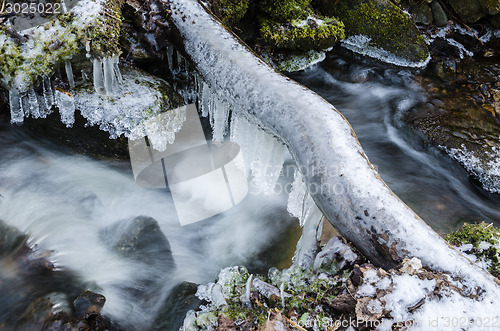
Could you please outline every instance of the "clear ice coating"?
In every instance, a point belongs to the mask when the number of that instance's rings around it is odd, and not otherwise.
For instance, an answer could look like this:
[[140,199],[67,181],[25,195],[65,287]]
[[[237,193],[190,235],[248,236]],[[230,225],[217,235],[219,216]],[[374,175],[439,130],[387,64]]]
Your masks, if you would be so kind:
[[55,94],[56,104],[59,109],[60,114],[61,118],[61,122],[65,124],[68,127],[72,127],[75,121],[75,103],[74,98],[71,94],[59,90],[55,90]]
[[252,177],[252,183],[267,196],[272,193],[280,175],[287,150],[285,146],[272,135],[259,128],[258,125],[250,122],[244,117],[235,112],[232,116],[231,131],[230,139],[238,144],[241,148],[247,171]]
[[17,89],[14,88],[9,91],[9,100],[11,116],[11,123],[21,124],[24,120],[24,113],[22,101],[22,97]]

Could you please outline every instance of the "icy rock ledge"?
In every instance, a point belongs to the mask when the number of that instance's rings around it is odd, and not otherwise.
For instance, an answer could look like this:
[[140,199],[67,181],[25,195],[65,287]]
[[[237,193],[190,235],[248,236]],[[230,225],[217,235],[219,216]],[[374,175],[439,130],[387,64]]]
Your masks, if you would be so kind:
[[464,330],[482,330],[485,323],[495,323],[500,317],[491,294],[478,298],[477,288],[472,288],[447,274],[424,269],[417,258],[407,259],[395,269],[385,270],[367,263],[365,258],[353,252],[352,248],[341,237],[333,237],[314,258],[317,262],[314,267],[302,268],[296,265],[281,271],[271,267],[267,275],[250,275],[244,267],[231,267],[223,269],[215,282],[199,286],[197,296],[206,304],[188,312],[181,330],[193,331],[244,325],[247,330],[323,330],[337,326],[352,327],[355,331],[363,328],[389,331],[406,327],[417,330],[429,330],[460,329],[452,325],[462,325]]

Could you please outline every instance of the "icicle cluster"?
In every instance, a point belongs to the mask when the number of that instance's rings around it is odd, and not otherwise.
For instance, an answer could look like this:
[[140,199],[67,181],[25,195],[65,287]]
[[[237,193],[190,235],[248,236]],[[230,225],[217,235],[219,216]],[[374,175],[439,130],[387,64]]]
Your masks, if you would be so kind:
[[299,219],[300,224],[303,228],[303,233],[297,244],[296,251],[293,258],[293,263],[305,268],[312,266],[316,254],[317,246],[321,236],[323,215],[313,200],[299,170],[296,169],[294,176],[294,181],[292,185],[292,189],[289,195],[287,207],[288,212]]
[[33,118],[45,118],[50,111],[53,105],[57,105],[54,98],[54,94],[49,77],[43,77],[41,89],[42,96],[38,95],[34,88],[30,88],[25,92],[20,92],[20,89],[14,88],[9,91],[9,100],[11,116],[11,122],[14,123],[19,124],[23,123],[25,117],[30,116]]
[[[279,178],[283,165],[287,149],[285,145],[278,141],[275,137],[259,128],[256,124],[251,123],[245,118],[233,112],[231,127],[231,140],[239,144],[245,163],[247,171],[252,177],[252,183],[264,193],[269,195],[273,192],[275,185]],[[214,125],[214,131],[218,127]]]
[[119,93],[121,90],[120,85],[123,81],[123,79],[118,66],[119,60],[119,56],[113,56],[113,57],[101,59],[93,58],[93,79],[95,91],[99,94],[106,94],[111,95]]

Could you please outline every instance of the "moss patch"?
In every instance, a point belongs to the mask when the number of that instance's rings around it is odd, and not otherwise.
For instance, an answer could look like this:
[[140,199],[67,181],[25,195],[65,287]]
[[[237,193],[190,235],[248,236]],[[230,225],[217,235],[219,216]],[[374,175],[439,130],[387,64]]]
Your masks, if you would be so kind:
[[262,19],[260,23],[261,24],[260,33],[264,43],[272,47],[278,48],[298,50],[325,49],[330,47],[345,37],[344,32],[344,26],[342,22],[335,18],[326,18],[323,20],[314,20],[310,19],[299,22],[295,21],[291,24],[282,24],[271,20]]
[[310,0],[292,0],[288,1],[266,0],[262,0],[259,5],[260,10],[265,13],[274,20],[280,22],[286,22],[294,20],[304,19],[313,12],[309,7]]
[[420,62],[426,60],[429,54],[425,40],[419,32],[409,17],[398,7],[390,3],[378,3],[372,0],[356,0],[354,1],[332,1],[325,4],[320,8],[324,14],[329,15],[335,14],[344,22],[347,36],[364,35],[371,38],[370,44],[375,47],[384,49],[399,57],[405,58],[410,61]]
[[244,17],[247,12],[249,4],[249,0],[240,0],[242,1],[234,0],[210,0],[210,7],[214,14],[218,16],[221,21],[227,25],[231,26],[237,23]]
[[[6,88],[10,89],[15,87],[22,92],[27,90],[30,86],[37,85],[40,76],[51,76],[60,64],[70,60],[90,46],[90,53],[96,57],[105,57],[119,54],[119,36],[122,18],[120,9],[124,0],[114,0],[103,3],[101,12],[96,10],[95,14],[85,12],[85,8],[81,8],[75,16],[71,13],[60,15],[44,25],[31,29],[26,35],[26,41],[20,45],[6,32],[4,28],[0,28],[0,76],[2,85]],[[100,4],[84,3],[92,8]]]
[[489,272],[496,276],[500,275],[500,247],[499,242],[500,234],[500,230],[492,225],[482,222],[477,224],[471,224],[465,223],[460,229],[445,236],[445,239],[451,244],[456,246],[471,245],[472,247],[464,252],[475,255],[478,260],[485,263]]

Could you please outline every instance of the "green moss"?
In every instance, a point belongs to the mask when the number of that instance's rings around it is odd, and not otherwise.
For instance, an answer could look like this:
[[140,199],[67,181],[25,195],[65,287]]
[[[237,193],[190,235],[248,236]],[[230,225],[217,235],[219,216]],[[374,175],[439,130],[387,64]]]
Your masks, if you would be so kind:
[[[121,24],[121,15],[120,10],[123,0],[113,0],[106,3],[102,15],[91,22],[83,22],[87,24],[82,26],[81,22],[75,22],[75,17],[71,14],[61,14],[37,30],[35,36],[30,38],[22,45],[17,45],[6,32],[4,28],[0,27],[0,76],[2,84],[7,88],[17,88],[24,91],[32,85],[36,85],[41,76],[51,76],[57,67],[66,61],[70,60],[85,49],[86,43],[90,41],[92,55],[99,57],[105,57],[113,55],[119,55],[119,36]],[[51,30],[49,35],[43,31]]]
[[[489,264],[488,271],[495,275],[500,275],[500,254],[499,247],[500,230],[492,225],[482,222],[478,224],[471,224],[465,223],[461,228],[456,231],[446,235],[445,238],[451,245],[459,246],[467,244],[471,244],[473,248],[471,253],[475,255],[479,259]],[[485,243],[489,244],[488,248],[481,247]]]
[[370,44],[375,47],[384,49],[398,56],[409,60],[418,62],[426,60],[428,56],[428,50],[424,38],[419,32],[409,17],[398,7],[392,4],[380,5],[371,0],[363,1],[359,0],[350,2],[345,1],[331,2],[325,13],[334,12],[344,22],[347,36],[358,35],[364,35],[371,38]]
[[238,23],[244,16],[248,10],[249,0],[243,0],[239,1],[237,0],[211,0],[210,3],[211,10],[218,16],[221,21],[227,25],[232,25]]
[[342,22],[335,18],[325,18],[321,24],[299,24],[299,22],[295,22],[291,24],[283,24],[267,19],[261,19],[260,26],[260,34],[264,42],[271,47],[296,50],[325,49],[330,47],[345,37],[344,32],[344,26]]
[[88,27],[86,34],[89,38],[91,42],[91,47],[92,55],[99,57],[107,57],[121,54],[120,53],[119,38],[120,36],[122,20],[123,20],[121,10],[124,0],[114,0],[110,1],[107,1],[104,13],[99,20],[95,21],[92,25]]
[[309,7],[310,0],[292,0],[288,1],[270,0],[264,0],[260,2],[259,7],[260,10],[265,13],[269,16],[274,20],[278,22],[288,22],[294,20],[303,19],[307,18],[308,15],[312,13],[311,9]]

